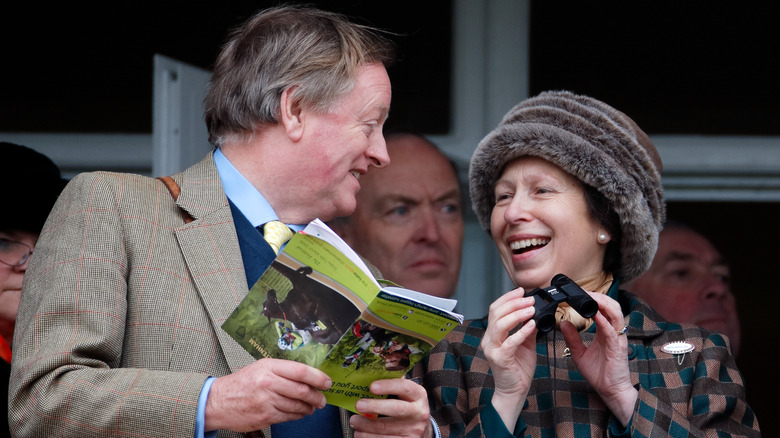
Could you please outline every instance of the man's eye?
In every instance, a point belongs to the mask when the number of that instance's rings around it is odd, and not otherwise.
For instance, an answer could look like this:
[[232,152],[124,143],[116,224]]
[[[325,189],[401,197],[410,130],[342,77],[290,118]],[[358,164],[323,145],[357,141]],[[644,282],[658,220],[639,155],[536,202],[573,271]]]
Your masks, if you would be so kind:
[[725,284],[730,284],[731,276],[730,271],[727,269],[715,269],[713,273],[714,275],[718,277],[721,282]]
[[447,214],[459,213],[460,209],[459,205],[455,204],[449,204],[442,207],[442,212],[446,213]]
[[379,125],[380,124],[376,121],[370,121],[363,125],[363,129],[366,136],[369,137],[376,131],[376,129]]
[[685,269],[682,269],[678,270],[674,270],[671,272],[671,276],[677,279],[685,279],[689,278],[691,274],[689,270]]
[[406,206],[398,206],[394,208],[390,211],[390,215],[404,216],[409,214],[409,208]]

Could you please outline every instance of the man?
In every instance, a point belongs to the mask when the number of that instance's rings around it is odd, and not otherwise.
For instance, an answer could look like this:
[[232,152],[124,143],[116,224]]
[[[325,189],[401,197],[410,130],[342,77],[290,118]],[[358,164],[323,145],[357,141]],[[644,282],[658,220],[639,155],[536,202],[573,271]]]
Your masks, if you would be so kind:
[[738,356],[741,340],[740,324],[734,296],[730,288],[730,269],[724,258],[706,237],[685,225],[671,221],[666,224],[659,237],[658,249],[649,270],[626,287],[642,298],[662,316],[669,321],[693,323],[706,329],[724,334],[730,339],[733,356]]
[[17,436],[136,436],[197,437],[214,430],[224,437],[263,429],[263,436],[351,436],[350,428],[363,433],[431,436],[431,426],[425,389],[406,379],[381,380],[371,385],[373,393],[394,395],[389,400],[361,399],[356,406],[365,416],[347,416],[326,405],[322,392],[332,384],[325,373],[300,363],[274,359],[255,360],[220,327],[276,255],[256,227],[276,219],[298,229],[317,217],[325,219],[352,213],[360,178],[372,167],[384,167],[389,162],[381,129],[390,107],[391,89],[385,66],[391,59],[391,45],[370,28],[353,24],[339,15],[308,8],[280,7],[260,12],[231,34],[216,62],[205,102],[209,141],[218,148],[198,164],[174,176],[169,191],[161,181],[136,175],[99,172],[79,175],[68,185],[45,226],[23,288],[12,370],[10,419]]
[[464,228],[460,189],[455,168],[433,143],[420,136],[409,133],[396,133],[387,136],[387,148],[392,164],[387,167],[373,171],[361,179],[361,189],[357,195],[357,207],[353,215],[331,222],[332,226],[356,252],[370,260],[382,273],[385,278],[410,289],[441,297],[450,297],[455,293],[460,269]]
[[24,275],[44,223],[50,211],[66,182],[61,176],[59,168],[46,156],[28,147],[6,142],[0,142],[0,153],[4,159],[5,167],[0,174],[0,186],[5,188],[2,198],[3,212],[0,216],[0,407],[0,435],[5,435],[9,433],[7,409],[7,399],[12,353],[11,348]]

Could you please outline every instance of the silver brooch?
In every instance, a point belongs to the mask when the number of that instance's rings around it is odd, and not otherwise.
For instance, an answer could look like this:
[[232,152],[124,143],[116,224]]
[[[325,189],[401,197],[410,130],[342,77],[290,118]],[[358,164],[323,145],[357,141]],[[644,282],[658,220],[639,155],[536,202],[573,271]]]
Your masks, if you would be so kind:
[[681,365],[684,359],[685,354],[694,351],[694,346],[687,342],[681,341],[677,341],[668,343],[662,346],[662,350],[666,353],[678,356],[678,364]]

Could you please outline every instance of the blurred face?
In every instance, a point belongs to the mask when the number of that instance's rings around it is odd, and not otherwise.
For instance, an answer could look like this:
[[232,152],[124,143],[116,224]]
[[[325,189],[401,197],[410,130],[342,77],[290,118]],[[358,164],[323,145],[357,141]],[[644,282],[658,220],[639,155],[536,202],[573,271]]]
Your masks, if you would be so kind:
[[650,269],[629,286],[630,290],[641,297],[662,316],[669,321],[693,323],[709,330],[725,334],[731,340],[734,356],[738,353],[740,341],[740,326],[734,296],[730,289],[730,269],[721,255],[707,239],[694,231],[678,227],[671,227],[660,232],[658,249]]
[[279,202],[292,202],[308,211],[308,218],[297,218],[296,223],[305,223],[317,217],[323,220],[351,214],[355,207],[355,195],[360,187],[359,179],[371,166],[382,167],[389,163],[382,127],[387,117],[391,99],[391,85],[385,69],[381,64],[371,64],[360,67],[353,90],[324,113],[302,110],[300,116],[303,134],[295,152],[294,166],[285,176],[283,193],[286,199]]
[[[27,261],[19,266],[10,266],[4,263],[0,263],[0,335],[4,337],[10,343],[21,294],[22,280],[27,267]],[[20,231],[16,232],[0,232],[0,238],[23,243],[33,249],[37,241],[38,235],[33,233]]]
[[464,227],[462,216],[461,196],[456,174],[446,157],[419,138],[412,136],[392,137],[388,144],[391,164],[385,168],[372,170],[362,179],[356,211],[349,219],[349,226],[337,230],[356,251],[377,266],[385,278],[410,289],[441,297],[449,297],[454,294],[459,274]]
[[537,287],[547,287],[555,274],[562,273],[575,280],[601,272],[606,245],[611,236],[606,235],[607,239],[598,239],[599,234],[607,233],[589,214],[583,186],[578,180],[550,162],[536,157],[522,157],[508,164],[496,185],[494,193],[496,203],[491,215],[491,233],[506,269],[515,284],[527,290]]

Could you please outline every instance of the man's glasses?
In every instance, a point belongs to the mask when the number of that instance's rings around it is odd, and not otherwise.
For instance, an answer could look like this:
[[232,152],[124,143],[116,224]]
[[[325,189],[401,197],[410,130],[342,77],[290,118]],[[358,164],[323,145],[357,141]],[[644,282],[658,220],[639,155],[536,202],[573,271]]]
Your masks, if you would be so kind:
[[28,260],[33,251],[31,247],[21,242],[0,238],[0,262],[10,266],[20,266],[25,264]]

